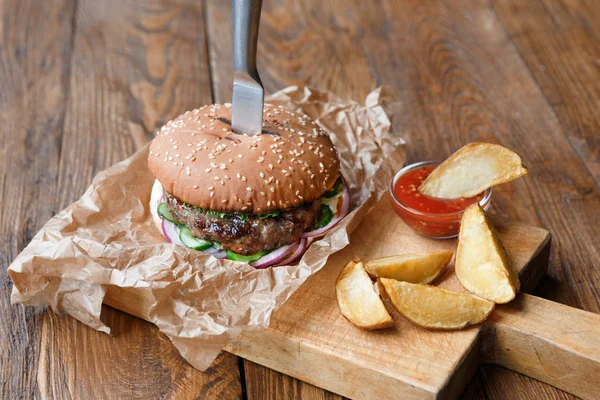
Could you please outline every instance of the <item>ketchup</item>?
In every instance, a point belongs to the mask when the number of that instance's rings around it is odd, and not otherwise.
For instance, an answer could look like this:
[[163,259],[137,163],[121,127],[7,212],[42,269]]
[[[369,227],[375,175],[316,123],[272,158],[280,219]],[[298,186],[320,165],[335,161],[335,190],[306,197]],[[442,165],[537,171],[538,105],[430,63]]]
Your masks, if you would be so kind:
[[396,213],[410,226],[418,233],[424,236],[438,238],[449,238],[457,235],[463,210],[470,205],[481,201],[485,193],[469,198],[447,199],[434,198],[422,194],[417,190],[421,184],[431,173],[437,165],[424,165],[407,171],[400,176],[393,187],[393,195],[396,201],[394,205]]

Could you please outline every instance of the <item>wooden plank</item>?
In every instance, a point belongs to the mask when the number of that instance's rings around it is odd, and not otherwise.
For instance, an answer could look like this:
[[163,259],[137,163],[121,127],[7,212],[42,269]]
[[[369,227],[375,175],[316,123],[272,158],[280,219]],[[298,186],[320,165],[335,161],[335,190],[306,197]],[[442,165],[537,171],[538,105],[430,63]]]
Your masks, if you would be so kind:
[[[445,158],[460,146],[472,140],[499,142],[512,148],[524,156],[532,171],[523,181],[495,189],[494,208],[498,214],[548,227],[561,245],[553,250],[550,275],[538,293],[564,303],[598,311],[597,295],[600,284],[594,272],[590,281],[589,266],[597,264],[600,256],[594,242],[599,233],[598,192],[592,177],[571,146],[554,112],[530,75],[503,24],[487,1],[479,0],[418,2],[414,1],[384,1],[377,7],[367,7],[357,1],[331,2],[304,1],[300,4],[284,0],[265,4],[260,40],[265,43],[259,47],[259,68],[269,92],[299,82],[329,89],[358,100],[375,85],[386,84],[396,88],[404,110],[394,122],[395,132],[401,132],[408,143],[408,161]],[[229,17],[226,2],[208,1],[209,44],[217,99],[224,101],[230,99],[230,33],[226,23]],[[490,398],[526,397],[545,385],[500,368],[484,366],[478,378]],[[336,50],[311,53],[305,43],[315,46],[312,30],[327,38],[335,37]],[[342,85],[334,78],[323,78],[338,73],[346,78]],[[491,378],[497,371],[502,371],[503,381]],[[298,80],[306,68],[313,72]],[[522,396],[512,390],[516,387],[521,388]],[[314,74],[316,64],[322,71]]]
[[25,0],[21,1],[0,1],[0,143],[0,247],[0,399],[30,398],[39,398],[39,389],[35,373],[38,363],[43,322],[42,309],[10,305],[11,282],[6,272],[9,264],[31,239],[35,233],[56,211],[52,202],[47,200],[57,195],[56,181],[59,167],[60,147],[66,95],[72,30],[71,22],[74,14],[74,1],[69,0],[48,2]]
[[[258,49],[258,68],[267,95],[288,86],[307,84],[332,91],[348,98],[362,100],[366,94],[376,87],[375,78],[371,75],[369,63],[356,41],[358,35],[356,14],[347,17],[348,11],[355,12],[367,7],[364,4],[359,8],[342,0],[324,2],[318,1],[305,1],[280,0],[264,2],[259,34]],[[215,0],[207,0],[207,24],[212,75],[216,103],[231,101],[232,79],[231,2]],[[343,9],[347,13],[339,13]]]
[[[274,315],[267,330],[244,332],[227,350],[250,360],[348,397],[361,399],[376,398],[393,398],[401,393],[406,398],[457,397],[476,369],[482,334],[481,326],[454,332],[426,331],[398,317],[395,329],[373,332],[364,331],[351,326],[339,311],[335,297],[334,282],[344,264],[356,254],[366,260],[386,255],[454,249],[456,243],[452,240],[442,241],[428,240],[414,234],[393,212],[390,198],[386,197],[365,219],[351,235],[349,246],[332,256],[322,270],[310,277]],[[549,234],[546,230],[513,223],[498,225],[499,233],[524,283],[524,289],[534,286],[544,272],[547,264]],[[107,304],[142,317],[146,315],[148,289],[111,287],[104,300]],[[277,378],[272,381],[255,382],[256,394],[281,391],[284,383],[291,382]],[[450,266],[437,281],[440,286],[454,290],[463,290]],[[253,376],[255,372],[251,371],[246,376]]]
[[487,361],[502,365],[546,382],[550,382],[585,399],[595,399],[600,397],[600,386],[597,379],[600,373],[600,315],[569,307],[536,297],[524,295],[519,297],[509,304],[500,306],[488,321],[494,326],[495,339],[492,346],[486,349],[484,356]]
[[344,398],[331,392],[325,391],[317,387],[299,380],[277,372],[273,370],[244,359],[244,366],[246,382],[246,389],[248,400],[261,400],[265,399],[274,400],[302,399],[319,400],[340,400]]
[[[78,2],[65,120],[55,209],[61,209],[81,196],[97,172],[130,155],[153,136],[153,131],[181,112],[211,102],[208,63],[205,51],[202,6],[197,1],[173,1],[169,2],[109,0],[105,1],[83,0]],[[183,360],[168,340],[149,324],[113,309],[105,308],[102,318],[115,330],[112,337],[96,332],[69,318],[58,317],[50,312],[45,313],[39,368],[36,375],[43,398],[93,397],[100,398],[202,398],[206,397],[241,398],[241,385],[237,357],[225,354],[205,373],[196,370]]]
[[600,185],[600,106],[600,85],[600,5],[593,1],[537,0],[525,2],[510,0],[494,2],[494,7],[501,17],[509,32],[512,39],[536,81],[561,122],[570,144],[581,157],[596,180],[596,184]]

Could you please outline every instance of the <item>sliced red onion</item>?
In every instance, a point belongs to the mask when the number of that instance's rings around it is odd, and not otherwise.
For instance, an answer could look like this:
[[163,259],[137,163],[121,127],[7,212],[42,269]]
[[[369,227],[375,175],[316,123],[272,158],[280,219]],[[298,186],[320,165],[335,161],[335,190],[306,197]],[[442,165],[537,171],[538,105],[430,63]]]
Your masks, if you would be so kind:
[[344,187],[342,195],[342,204],[338,211],[340,212],[337,217],[333,218],[331,222],[327,225],[319,229],[303,233],[301,237],[304,238],[310,238],[324,235],[325,234],[336,225],[348,214],[350,206],[350,195],[348,187],[344,181]]
[[185,247],[179,238],[179,228],[173,223],[163,218],[162,221],[162,226],[163,234],[167,240],[171,243]]
[[224,250],[219,249],[215,247],[210,247],[201,251],[207,254],[215,254],[220,252]]
[[301,238],[300,243],[296,250],[287,257],[281,260],[276,266],[287,265],[288,265],[295,261],[303,255],[307,248],[310,243],[310,239],[305,238]]
[[291,253],[295,251],[300,245],[300,241],[297,242],[289,245],[283,246],[271,252],[257,260],[250,263],[250,267],[251,266],[258,269],[267,267],[277,263],[286,257]]
[[[218,259],[223,259],[227,258],[227,254],[226,250],[220,250],[214,253],[211,253],[212,256]],[[204,252],[206,253],[206,249]]]

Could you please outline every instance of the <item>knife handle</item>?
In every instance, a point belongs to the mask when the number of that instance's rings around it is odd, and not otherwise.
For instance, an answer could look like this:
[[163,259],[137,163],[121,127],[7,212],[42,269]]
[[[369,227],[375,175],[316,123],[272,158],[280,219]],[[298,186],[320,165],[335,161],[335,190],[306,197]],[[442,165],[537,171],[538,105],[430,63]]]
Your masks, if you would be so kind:
[[259,26],[262,4],[262,0],[233,0],[233,50],[234,72],[239,72],[246,73],[259,82],[261,82],[258,73],[256,63],[256,55]]

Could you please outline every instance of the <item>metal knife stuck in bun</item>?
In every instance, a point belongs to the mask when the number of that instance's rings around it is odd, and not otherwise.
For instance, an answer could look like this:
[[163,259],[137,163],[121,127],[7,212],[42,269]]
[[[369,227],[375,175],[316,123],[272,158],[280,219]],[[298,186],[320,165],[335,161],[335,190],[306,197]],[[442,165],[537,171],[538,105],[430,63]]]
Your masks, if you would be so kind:
[[340,163],[335,149],[328,135],[308,117],[271,105],[264,105],[262,133],[254,136],[235,133],[231,125],[231,105],[214,104],[187,112],[166,124],[151,144],[148,159],[149,168],[156,178],[152,191],[150,208],[156,225],[170,242],[222,258],[249,263],[256,268],[290,264],[299,259],[313,239],[324,235],[348,213],[350,200],[348,188],[340,172]]

